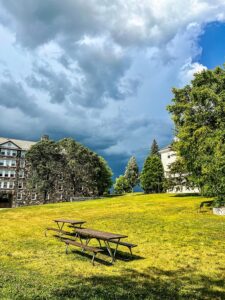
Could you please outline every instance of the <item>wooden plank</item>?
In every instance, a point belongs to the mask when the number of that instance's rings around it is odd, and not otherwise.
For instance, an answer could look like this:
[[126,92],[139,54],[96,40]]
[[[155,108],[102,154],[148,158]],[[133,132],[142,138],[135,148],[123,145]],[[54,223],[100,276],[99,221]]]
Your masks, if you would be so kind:
[[104,240],[108,240],[115,239],[126,238],[127,236],[125,235],[113,233],[107,232],[91,229],[85,228],[86,229],[82,229],[78,228],[80,229],[76,229],[76,233],[81,234],[79,235],[89,237],[96,238]]

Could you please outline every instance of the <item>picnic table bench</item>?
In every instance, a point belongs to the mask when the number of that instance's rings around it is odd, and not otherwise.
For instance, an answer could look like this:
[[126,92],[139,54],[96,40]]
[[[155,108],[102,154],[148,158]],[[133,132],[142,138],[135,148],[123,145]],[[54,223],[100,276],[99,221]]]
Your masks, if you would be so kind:
[[63,241],[66,243],[66,252],[68,255],[68,249],[69,245],[71,245],[79,247],[83,250],[90,251],[88,252],[93,252],[92,263],[94,266],[94,260],[96,256],[98,253],[103,251],[104,250],[96,247],[89,246],[82,243],[77,242],[73,240],[69,240],[67,239]]

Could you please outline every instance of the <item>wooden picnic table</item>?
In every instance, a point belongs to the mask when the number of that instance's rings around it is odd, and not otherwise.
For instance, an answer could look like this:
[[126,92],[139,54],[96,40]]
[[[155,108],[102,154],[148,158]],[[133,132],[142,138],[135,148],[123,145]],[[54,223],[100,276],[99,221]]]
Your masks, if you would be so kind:
[[[127,238],[127,235],[125,235],[113,233],[101,231],[87,228],[76,228],[75,231],[76,235],[80,238],[81,243],[83,243],[82,238],[86,237],[86,246],[87,246],[91,239],[97,239],[97,240],[99,243],[100,247],[102,247],[101,245],[101,241],[103,241],[112,260],[112,264],[115,260],[115,257],[116,253],[119,243],[122,238]],[[110,246],[110,241],[113,241],[116,245],[116,249],[115,247],[114,254]]]
[[75,227],[77,225],[79,225],[81,228],[82,224],[86,223],[85,221],[77,220],[60,219],[59,219],[56,219],[52,221],[56,222],[59,229],[60,230],[62,230],[65,224],[69,224]]

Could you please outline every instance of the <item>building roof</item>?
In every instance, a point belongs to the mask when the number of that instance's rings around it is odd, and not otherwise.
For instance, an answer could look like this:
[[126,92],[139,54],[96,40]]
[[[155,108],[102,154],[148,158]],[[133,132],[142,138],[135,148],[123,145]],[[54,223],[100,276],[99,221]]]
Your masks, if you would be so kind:
[[12,142],[13,143],[23,150],[28,150],[30,149],[32,145],[36,144],[37,142],[32,141],[28,141],[15,139],[0,137],[0,145],[8,142]]
[[168,152],[168,151],[172,151],[171,146],[171,144],[170,144],[165,147],[161,149],[160,149],[159,153]]

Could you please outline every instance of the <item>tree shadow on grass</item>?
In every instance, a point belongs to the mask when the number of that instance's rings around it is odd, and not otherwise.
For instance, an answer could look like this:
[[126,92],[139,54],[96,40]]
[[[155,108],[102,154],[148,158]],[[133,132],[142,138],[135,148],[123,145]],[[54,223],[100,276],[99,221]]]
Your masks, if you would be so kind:
[[[129,253],[120,251],[121,250],[117,250],[116,255],[116,261],[118,260],[126,262],[130,262],[131,261],[144,259],[145,258],[134,254],[131,256]],[[103,252],[102,251],[100,255],[97,255],[95,259],[95,263],[103,264],[104,265],[109,266],[113,266],[112,262],[111,264],[111,259],[108,253],[107,248],[103,247],[102,246]],[[75,249],[73,249],[69,251],[68,255],[71,254],[73,255],[76,254],[80,256],[84,257],[90,260],[90,262],[91,264],[92,254],[87,252]]]
[[103,275],[105,276],[98,275],[90,277],[79,278],[75,277],[73,281],[66,282],[64,287],[58,288],[53,292],[52,297],[54,299],[100,299],[114,300],[131,299],[154,299],[161,300],[166,299],[170,300],[183,299],[209,299],[220,300],[225,299],[224,285],[225,281],[225,277],[219,280],[214,279],[209,277],[197,274],[194,270],[188,269],[179,269],[174,271],[168,270],[162,270],[154,268],[149,268],[144,273],[133,270],[127,270],[121,275]]
[[194,197],[192,196],[196,197],[200,197],[202,196],[198,193],[178,193],[174,195],[169,196],[172,197],[180,197],[178,198],[183,197]]

